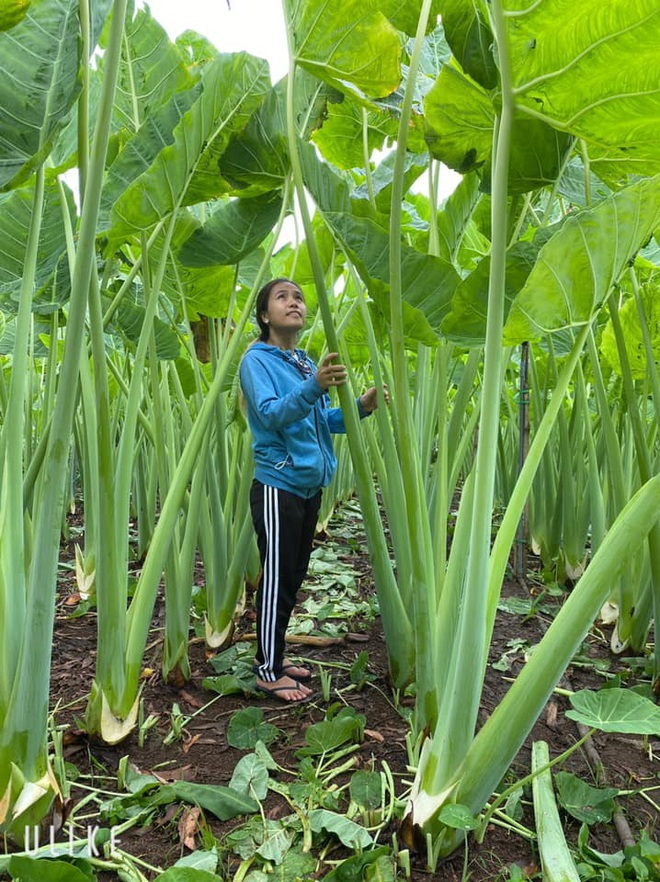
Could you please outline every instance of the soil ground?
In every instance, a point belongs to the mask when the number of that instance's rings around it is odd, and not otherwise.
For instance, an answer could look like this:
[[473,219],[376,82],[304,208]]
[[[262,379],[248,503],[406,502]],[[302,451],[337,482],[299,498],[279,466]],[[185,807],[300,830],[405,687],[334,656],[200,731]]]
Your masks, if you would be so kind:
[[[268,748],[277,762],[286,768],[296,768],[295,751],[303,745],[306,726],[324,719],[327,706],[320,700],[293,708],[269,698],[235,695],[217,698],[201,686],[204,678],[214,674],[203,639],[190,633],[191,680],[179,688],[164,683],[159,673],[164,607],[160,597],[153,616],[153,632],[144,661],[145,668],[154,671],[144,680],[144,713],[158,715],[158,722],[140,748],[136,731],[122,744],[111,747],[92,742],[77,728],[77,718],[83,714],[94,668],[96,648],[96,617],[93,610],[74,618],[76,585],[65,575],[60,583],[53,649],[52,700],[57,725],[68,726],[65,733],[65,758],[81,772],[96,774],[100,786],[104,775],[115,777],[120,759],[126,755],[142,771],[158,770],[161,775],[181,776],[201,783],[228,784],[238,760],[246,753],[229,746],[226,737],[228,721],[237,710],[258,702],[267,720],[278,726],[283,735]],[[332,702],[339,699],[367,717],[365,737],[357,755],[358,767],[379,770],[383,761],[389,765],[401,794],[412,781],[406,747],[407,726],[398,709],[389,681],[387,656],[379,618],[350,622],[351,631],[341,635],[333,645],[322,647],[291,643],[291,654],[318,670],[318,665],[342,662],[346,667],[332,668]],[[592,784],[607,784],[623,790],[637,790],[658,783],[660,744],[637,737],[598,733],[592,738],[603,766],[597,770],[583,749],[576,750],[564,766]],[[498,614],[490,658],[501,669],[505,660],[510,669],[501,671],[489,665],[481,706],[481,722],[493,710],[524,662],[524,648],[538,643],[562,597],[544,597],[540,612],[530,617],[502,610]],[[517,834],[491,824],[481,844],[469,840],[468,871],[472,882],[540,877],[536,845]],[[152,866],[167,868],[189,850],[182,842],[179,807],[169,808],[145,828],[134,828],[121,835],[121,848]],[[529,773],[531,741],[539,738],[548,742],[551,758],[561,754],[579,738],[575,723],[564,715],[567,699],[557,695],[549,703],[517,757],[507,780],[512,781]],[[569,688],[600,687],[604,681],[591,664],[597,659],[611,674],[623,666],[610,652],[607,628],[595,629],[584,645],[584,652],[567,671]],[[366,599],[374,593],[363,538],[348,542],[334,534],[331,521],[329,536],[318,541],[338,543],[340,555],[357,573],[357,592]],[[644,829],[651,838],[658,838],[658,808],[639,795],[621,797],[618,803],[636,838]],[[412,854],[410,877],[416,882],[432,878],[453,882],[464,877],[463,848],[429,873],[424,854]],[[611,822],[591,825],[588,843],[600,852],[619,852],[622,844]],[[175,702],[188,715],[198,712],[185,728],[181,740],[162,744],[170,728],[170,713]],[[503,590],[503,598],[538,599],[539,586],[508,579]],[[368,654],[368,681],[360,690],[351,685],[348,669],[365,650]],[[291,811],[276,794],[270,794],[264,806],[267,817],[277,818]],[[205,820],[219,844],[238,821],[222,823],[209,814]],[[255,631],[251,596],[236,631],[243,637]],[[232,879],[240,860],[221,850],[224,878]],[[575,843],[580,824],[566,815],[564,819],[568,839]],[[522,823],[534,829],[531,799],[526,794]],[[394,821],[379,840],[390,845],[398,826]],[[78,800],[82,793],[74,788],[71,799]],[[117,878],[113,875],[101,873],[99,880]]]

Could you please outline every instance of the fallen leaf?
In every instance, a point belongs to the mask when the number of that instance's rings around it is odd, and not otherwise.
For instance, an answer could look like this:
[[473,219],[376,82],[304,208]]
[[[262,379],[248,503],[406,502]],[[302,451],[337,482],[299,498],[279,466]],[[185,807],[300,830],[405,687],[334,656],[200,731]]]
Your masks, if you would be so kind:
[[[168,825],[176,816],[180,807],[180,803],[172,803],[167,807],[163,816],[155,820],[153,824],[157,827],[162,827]],[[146,830],[149,828],[143,828]]]
[[183,701],[192,707],[199,708],[203,706],[203,702],[186,691],[182,689],[179,693],[181,700]]
[[148,773],[152,775],[160,782],[164,784],[179,780],[193,780],[195,776],[194,770],[192,774],[188,774],[192,767],[191,765],[185,765],[185,766],[161,772],[152,771]]
[[375,730],[365,729],[364,734],[371,738],[371,739],[381,743],[385,740],[383,735],[379,732]]
[[183,752],[187,753],[192,746],[199,741],[202,735],[196,734],[183,742],[182,747]]
[[180,817],[178,824],[179,841],[192,852],[196,849],[195,836],[199,829],[199,819],[201,811],[199,807],[193,806],[184,809]]

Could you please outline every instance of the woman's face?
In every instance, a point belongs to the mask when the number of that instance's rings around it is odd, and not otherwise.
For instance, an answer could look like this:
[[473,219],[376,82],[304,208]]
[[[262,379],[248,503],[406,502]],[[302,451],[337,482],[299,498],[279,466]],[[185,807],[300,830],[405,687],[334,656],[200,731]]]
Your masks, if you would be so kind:
[[262,318],[274,332],[298,332],[304,327],[306,319],[306,306],[304,296],[297,286],[290,282],[285,281],[276,283],[270,292],[266,311],[262,313]]

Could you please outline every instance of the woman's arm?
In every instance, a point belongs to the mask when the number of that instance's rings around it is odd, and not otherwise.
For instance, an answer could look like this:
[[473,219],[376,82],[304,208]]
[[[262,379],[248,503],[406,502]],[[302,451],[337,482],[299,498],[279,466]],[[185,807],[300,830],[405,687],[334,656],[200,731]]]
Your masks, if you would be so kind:
[[246,400],[259,421],[273,429],[279,429],[306,417],[314,406],[317,400],[326,393],[314,376],[305,379],[294,389],[285,395],[278,395],[272,376],[260,359],[247,353],[240,365],[240,381]]
[[[371,387],[356,400],[360,419],[364,418],[372,413],[378,405],[377,391],[377,387]],[[346,429],[342,410],[339,408],[330,408],[327,412],[327,417],[329,429],[333,433],[345,433]],[[384,384],[383,392],[385,403],[389,405],[389,394],[388,387]]]

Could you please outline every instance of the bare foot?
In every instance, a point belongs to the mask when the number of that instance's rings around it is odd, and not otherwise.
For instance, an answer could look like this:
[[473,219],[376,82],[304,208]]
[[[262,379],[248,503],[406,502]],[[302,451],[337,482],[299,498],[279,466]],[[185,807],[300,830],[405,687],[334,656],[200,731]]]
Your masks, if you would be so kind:
[[291,703],[302,702],[308,699],[312,694],[312,690],[301,684],[293,678],[285,675],[272,682],[266,682],[257,677],[256,684],[257,691],[277,699],[281,701]]

